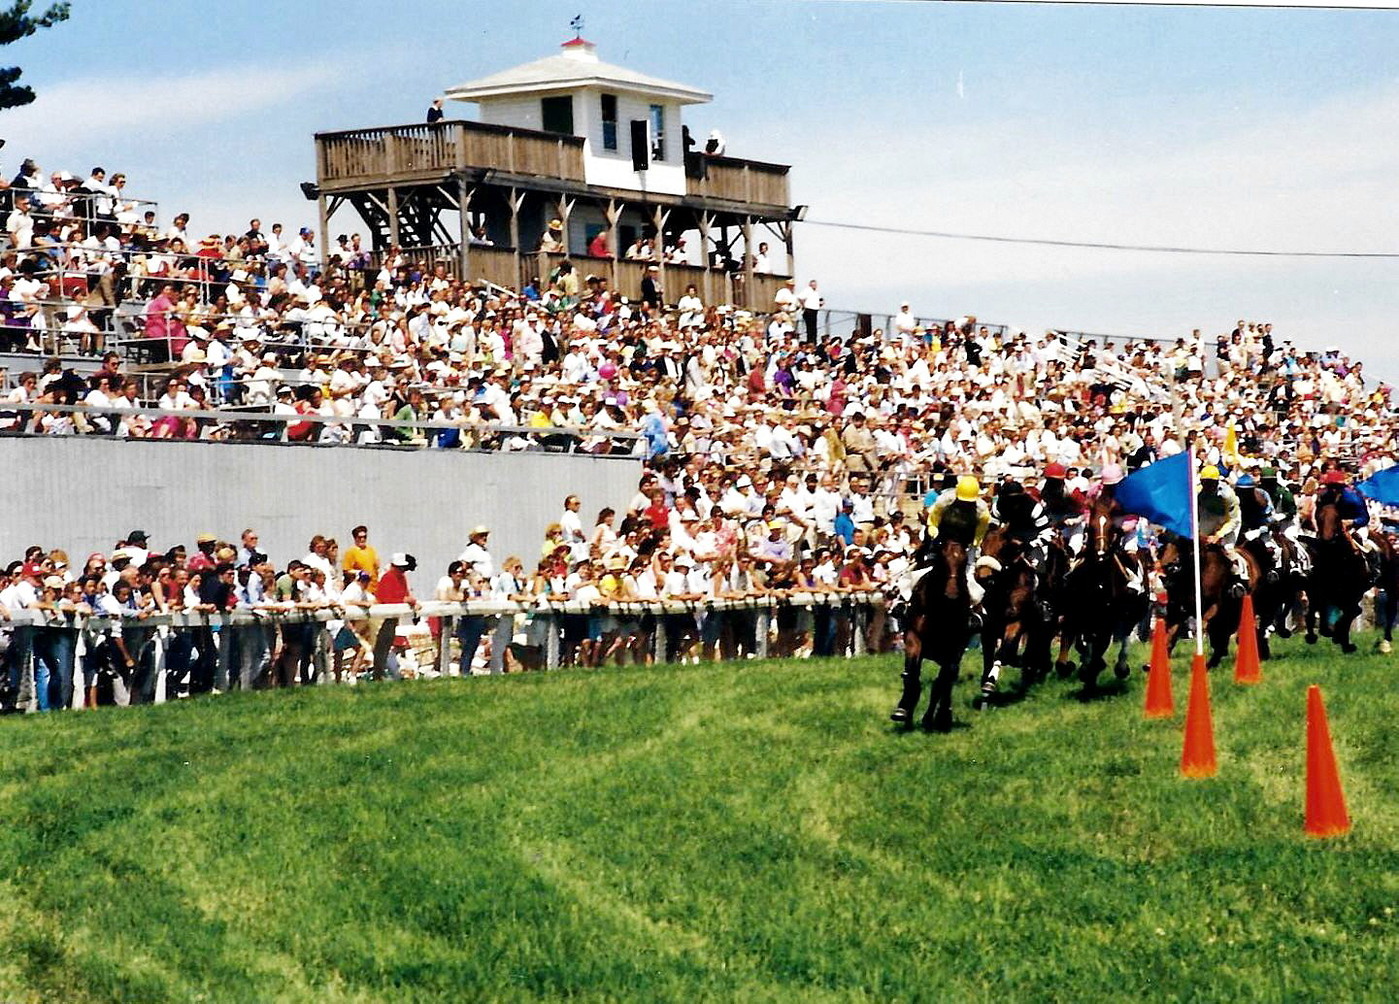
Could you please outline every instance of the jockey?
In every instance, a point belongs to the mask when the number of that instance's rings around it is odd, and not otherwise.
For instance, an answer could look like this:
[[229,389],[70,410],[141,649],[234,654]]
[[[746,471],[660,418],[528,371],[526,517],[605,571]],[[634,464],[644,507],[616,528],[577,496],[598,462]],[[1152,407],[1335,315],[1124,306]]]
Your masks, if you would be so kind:
[[990,526],[990,510],[981,497],[981,485],[974,476],[962,476],[957,480],[956,487],[943,491],[929,511],[927,521],[929,538],[935,547],[949,540],[959,543],[968,549],[967,577],[970,595],[974,606],[979,604],[984,595],[984,588],[975,581],[976,550]]
[[1221,480],[1221,473],[1216,465],[1208,465],[1199,473],[1198,516],[1202,545],[1218,543],[1231,564],[1235,581],[1229,586],[1229,593],[1239,599],[1247,592],[1248,566],[1245,557],[1235,548],[1241,524],[1240,509],[1238,498],[1226,482]]
[[[1139,516],[1125,512],[1115,498],[1117,487],[1125,478],[1125,473],[1119,464],[1107,464],[1102,469],[1099,482],[1091,492],[1094,503],[1108,506],[1113,526],[1120,531],[1120,549],[1126,555],[1137,555],[1140,545],[1138,534],[1141,521]],[[1146,590],[1142,563],[1134,557],[1120,563],[1126,577],[1129,591],[1140,594]]]
[[1267,493],[1272,503],[1275,524],[1283,534],[1293,541],[1297,540],[1297,518],[1298,508],[1296,500],[1289,489],[1280,481],[1278,471],[1271,467],[1265,467],[1260,470],[1259,487]]
[[1083,520],[1088,508],[1088,501],[1081,491],[1067,489],[1065,481],[1068,472],[1064,465],[1056,462],[1045,466],[1040,493],[1040,500],[1051,523],[1062,535],[1071,553],[1076,554],[1083,548]]
[[975,477],[963,476],[958,479],[955,487],[943,492],[928,512],[927,523],[930,538],[939,541],[953,540],[970,549],[980,545],[990,525],[990,510],[981,497],[981,485]]
[[1027,559],[1036,573],[1041,579],[1045,575],[1049,548],[1055,532],[1042,503],[1033,498],[1018,481],[1007,480],[1000,485],[996,495],[992,514],[999,523],[1005,527],[1011,536],[1025,547]]
[[1333,469],[1324,473],[1321,479],[1321,487],[1316,499],[1316,509],[1325,504],[1334,503],[1344,524],[1348,526],[1351,534],[1370,567],[1373,575],[1378,576],[1380,554],[1377,544],[1369,539],[1369,512],[1364,497],[1350,485],[1344,472],[1338,469]]
[[1234,487],[1239,502],[1241,535],[1245,541],[1258,541],[1265,550],[1270,566],[1265,572],[1269,582],[1277,581],[1282,563],[1282,553],[1271,532],[1278,520],[1269,492],[1258,486],[1250,473],[1239,474]]

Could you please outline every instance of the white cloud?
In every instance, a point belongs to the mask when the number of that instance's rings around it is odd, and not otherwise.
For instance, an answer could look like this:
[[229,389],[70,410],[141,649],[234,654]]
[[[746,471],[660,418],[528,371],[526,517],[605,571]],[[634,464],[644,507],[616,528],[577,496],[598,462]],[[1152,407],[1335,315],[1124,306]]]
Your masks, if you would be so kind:
[[333,88],[339,71],[329,62],[291,69],[252,66],[226,67],[183,76],[73,79],[42,88],[33,104],[7,112],[2,125],[10,145],[25,150],[44,150],[49,157],[75,150],[91,151],[103,140],[140,134],[158,137],[163,144],[177,141],[177,130],[224,122]]

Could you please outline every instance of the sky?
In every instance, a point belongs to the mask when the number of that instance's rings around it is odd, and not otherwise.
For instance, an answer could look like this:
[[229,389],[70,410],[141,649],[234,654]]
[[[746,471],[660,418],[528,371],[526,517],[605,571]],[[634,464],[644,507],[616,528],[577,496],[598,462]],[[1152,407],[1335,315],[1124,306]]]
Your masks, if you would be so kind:
[[[920,315],[977,317],[1034,331],[1050,327],[1111,334],[1171,336],[1228,331],[1239,318],[1269,322],[1304,348],[1338,345],[1382,378],[1399,381],[1399,259],[1257,258],[1021,246],[820,227],[820,221],[958,233],[1205,248],[1399,253],[1399,207],[1391,192],[1399,170],[1399,11],[1092,6],[1088,5],[710,0],[449,2],[223,3],[214,17],[206,5],[74,0],[71,21],[10,46],[3,55],[40,94],[33,106],[0,112],[0,170],[12,177],[22,157],[82,175],[95,164],[129,175],[128,192],[160,202],[162,220],[188,210],[194,233],[243,231],[250,217],[315,226],[316,212],[296,186],[314,178],[314,132],[419,122],[431,98],[449,86],[552,54],[580,12],[602,59],[711,91],[715,101],[685,113],[693,133],[722,130],[731,156],[790,164],[793,201],[811,207],[795,238],[798,276],[818,279],[831,308],[891,313],[906,298]],[[338,232],[359,229],[348,210],[332,226]],[[473,106],[455,105],[448,114],[472,118]]]

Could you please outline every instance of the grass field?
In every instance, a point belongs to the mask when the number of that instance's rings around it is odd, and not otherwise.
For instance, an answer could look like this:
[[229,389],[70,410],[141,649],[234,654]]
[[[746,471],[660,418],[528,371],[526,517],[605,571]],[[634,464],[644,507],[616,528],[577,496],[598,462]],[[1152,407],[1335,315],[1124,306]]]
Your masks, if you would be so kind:
[[[949,736],[892,733],[886,717],[898,690],[896,658],[621,670],[228,696],[162,706],[1,720],[0,1000],[504,1000],[566,997],[630,1000],[1393,1000],[1399,968],[1399,770],[1392,660],[1287,643],[1257,688],[1236,688],[1222,669],[1212,677],[1220,775],[1210,782],[1178,779],[1181,722],[1143,722],[1140,675],[1120,695],[1084,703],[1068,682],[1049,682],[1017,705],[975,714],[968,682],[958,685],[959,729]],[[1322,684],[1355,827],[1350,837],[1318,843],[1302,836],[1304,690]],[[1186,660],[1176,659],[1176,697],[1183,705]]]

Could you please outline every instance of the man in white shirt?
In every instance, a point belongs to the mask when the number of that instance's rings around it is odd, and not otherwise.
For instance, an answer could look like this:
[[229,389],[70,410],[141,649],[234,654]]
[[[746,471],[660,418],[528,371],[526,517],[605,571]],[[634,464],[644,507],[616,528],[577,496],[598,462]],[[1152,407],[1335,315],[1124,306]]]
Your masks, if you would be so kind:
[[818,312],[824,305],[824,297],[819,293],[817,281],[812,279],[798,296],[805,330],[806,341],[812,345],[817,341]]
[[476,525],[469,535],[469,543],[460,556],[461,561],[484,580],[488,582],[494,578],[495,572],[494,561],[487,548],[489,528],[483,525]]
[[790,315],[795,314],[800,308],[801,304],[795,289],[796,279],[787,279],[774,296],[774,313],[784,313]]

